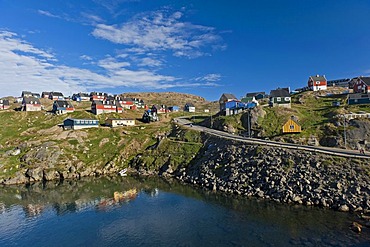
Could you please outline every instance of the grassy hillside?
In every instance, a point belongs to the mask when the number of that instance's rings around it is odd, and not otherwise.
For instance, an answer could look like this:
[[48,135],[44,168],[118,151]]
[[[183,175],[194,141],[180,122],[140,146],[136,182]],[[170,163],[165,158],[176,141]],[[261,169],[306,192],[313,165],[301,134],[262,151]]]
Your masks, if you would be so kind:
[[[92,114],[90,110],[91,102],[72,102],[76,109],[73,113],[58,115],[51,113],[53,100],[41,99],[44,110],[37,112],[23,112],[14,110],[20,107],[20,103],[14,103],[14,99],[10,99],[11,106],[9,110],[0,111],[0,156],[0,178],[11,177],[18,172],[24,172],[29,168],[43,167],[62,170],[72,166],[79,170],[81,166],[101,167],[111,162],[121,167],[125,167],[131,158],[157,142],[157,137],[169,132],[171,128],[170,121],[174,117],[185,113],[177,113],[161,114],[159,122],[145,124],[140,121],[144,110],[126,110],[122,113],[115,113],[96,115]],[[97,128],[69,131],[64,131],[61,125],[66,118],[77,118],[98,119],[101,126]],[[137,118],[136,126],[114,128],[104,127],[106,118]],[[185,102],[189,95],[179,94],[174,95],[166,93],[169,97],[166,102],[158,102],[176,106],[178,102]],[[198,102],[205,107],[210,103],[203,99]]]
[[[265,113],[264,117],[259,117],[257,124],[252,127],[260,133],[261,137],[266,137],[272,139],[282,139],[286,138],[300,140],[298,139],[306,140],[313,136],[319,139],[325,136],[332,135],[341,135],[343,132],[343,124],[337,116],[341,114],[364,112],[370,112],[370,105],[365,105],[349,106],[346,104],[347,100],[347,95],[341,95],[346,90],[342,88],[331,88],[326,91],[316,92],[308,91],[293,95],[292,100],[291,108],[275,107],[271,107],[265,106],[261,108]],[[247,131],[243,122],[247,119],[240,114],[235,116],[221,116],[214,119],[226,126],[231,125],[240,132]],[[282,134],[282,125],[293,116],[302,127],[302,132],[295,134]],[[340,107],[332,106],[333,101],[340,101]]]

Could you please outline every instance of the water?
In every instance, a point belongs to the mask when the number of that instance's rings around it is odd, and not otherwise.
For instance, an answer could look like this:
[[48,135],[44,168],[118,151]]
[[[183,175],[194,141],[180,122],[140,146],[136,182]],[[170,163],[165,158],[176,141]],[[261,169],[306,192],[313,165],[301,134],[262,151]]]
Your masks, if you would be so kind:
[[[252,199],[228,197],[202,191],[175,183],[169,183],[156,178],[145,178],[116,177],[112,178],[86,179],[79,181],[66,181],[61,184],[48,183],[29,186],[14,186],[0,188],[0,246],[370,246],[370,235],[367,228],[360,235],[353,232],[348,228],[355,218],[354,215],[322,209],[299,206],[285,205]],[[113,197],[114,192],[122,192],[137,188],[137,196],[115,201]]]

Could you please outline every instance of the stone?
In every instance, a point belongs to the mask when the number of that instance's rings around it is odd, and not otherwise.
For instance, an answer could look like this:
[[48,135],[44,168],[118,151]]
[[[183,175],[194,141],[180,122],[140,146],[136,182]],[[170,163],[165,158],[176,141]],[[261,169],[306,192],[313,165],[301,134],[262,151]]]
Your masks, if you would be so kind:
[[343,212],[348,212],[349,211],[349,207],[345,204],[341,205],[338,209],[338,211]]

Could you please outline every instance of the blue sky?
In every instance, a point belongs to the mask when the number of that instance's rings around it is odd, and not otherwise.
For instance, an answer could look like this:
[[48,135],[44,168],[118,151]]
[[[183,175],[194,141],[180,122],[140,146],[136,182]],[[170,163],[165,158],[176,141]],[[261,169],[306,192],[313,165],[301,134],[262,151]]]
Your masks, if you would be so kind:
[[222,93],[232,93],[239,98],[249,92],[266,91],[280,87],[289,87],[293,89],[305,86],[310,75],[324,75],[330,80],[370,75],[370,0],[280,0],[243,0],[78,0],[0,0],[0,96],[20,96],[22,89],[40,93],[44,91],[61,91],[67,95],[79,92],[104,91],[113,94],[117,93],[149,91],[166,92],[170,91],[196,94],[211,100],[217,100]]

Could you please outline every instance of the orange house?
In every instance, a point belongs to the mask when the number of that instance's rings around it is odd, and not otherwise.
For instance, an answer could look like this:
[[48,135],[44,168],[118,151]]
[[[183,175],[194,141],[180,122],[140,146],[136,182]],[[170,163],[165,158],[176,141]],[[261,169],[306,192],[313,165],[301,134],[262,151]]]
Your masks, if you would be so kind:
[[282,129],[284,134],[285,133],[299,133],[303,130],[301,130],[301,126],[296,123],[293,119],[289,119],[283,126]]

